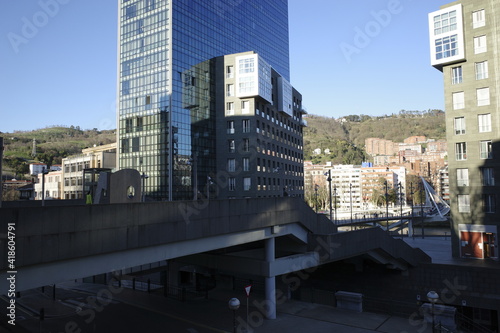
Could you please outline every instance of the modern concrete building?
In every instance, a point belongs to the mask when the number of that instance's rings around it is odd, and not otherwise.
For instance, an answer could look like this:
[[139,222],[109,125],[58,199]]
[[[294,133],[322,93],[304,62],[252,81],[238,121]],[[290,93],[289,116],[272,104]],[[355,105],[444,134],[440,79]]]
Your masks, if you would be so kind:
[[[119,0],[118,105],[117,119],[118,169],[131,168],[148,175],[145,185],[146,194],[150,199],[163,200],[192,199],[212,186],[212,177],[219,171],[216,167],[216,134],[227,129],[216,128],[217,89],[214,57],[255,50],[285,81],[289,80],[288,0],[264,1],[212,1],[194,0],[190,1],[170,0]],[[259,111],[264,112],[269,105],[261,100]],[[266,114],[266,130],[267,120],[271,121],[272,114]],[[257,189],[257,179],[250,186]],[[280,87],[276,81],[274,88]]]
[[449,158],[449,183],[452,229],[453,256],[468,258],[498,258],[498,229],[500,213],[497,208],[498,192],[498,181],[495,183],[495,174],[500,174],[499,149],[500,129],[499,124],[500,54],[499,38],[500,28],[500,10],[496,0],[464,0],[451,3],[429,14],[430,49],[432,66],[443,72]]
[[217,174],[210,175],[218,190],[215,194],[220,198],[264,197],[275,196],[303,196],[304,190],[303,143],[302,136],[303,119],[302,96],[292,87],[290,83],[263,59],[260,55],[253,52],[246,52],[219,57],[215,59],[216,73],[216,148]]

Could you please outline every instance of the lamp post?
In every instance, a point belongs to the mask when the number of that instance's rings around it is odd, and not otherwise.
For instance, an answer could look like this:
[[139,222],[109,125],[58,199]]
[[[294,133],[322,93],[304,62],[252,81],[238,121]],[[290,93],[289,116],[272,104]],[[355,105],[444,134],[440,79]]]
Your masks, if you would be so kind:
[[424,233],[424,214],[423,210],[424,200],[424,194],[425,188],[423,183],[423,179],[422,177],[422,182],[419,184],[420,188],[420,196],[421,216],[421,235],[423,240],[425,238]]
[[431,303],[432,324],[432,333],[435,333],[435,321],[434,308],[435,304],[439,298],[439,296],[435,291],[431,291],[427,293],[427,297],[428,299]]
[[328,170],[328,175],[327,180],[329,184],[329,206],[330,212],[329,217],[330,215],[330,219],[332,222],[332,189],[331,184],[332,180],[331,175],[331,170]]
[[318,191],[319,185],[317,184],[316,183],[314,187],[315,195],[315,210],[317,214],[318,208]]
[[150,177],[143,172],[141,175],[142,185],[142,196],[141,201],[144,202],[145,202],[145,180],[149,178]]
[[351,228],[351,232],[353,229],[353,215],[352,208],[353,210],[352,203],[352,183],[349,184],[350,190],[350,216]]
[[401,182],[398,183],[399,193],[400,210],[400,214],[401,218],[403,216],[402,207],[403,200],[402,191],[402,186]]
[[386,213],[386,230],[388,234],[389,232],[389,228],[388,211],[388,184],[387,179],[384,183],[385,189],[385,195]]
[[337,189],[335,184],[334,186],[333,192],[334,198],[334,223],[337,224],[337,202],[336,198],[337,194]]
[[233,333],[236,333],[236,309],[237,311],[240,305],[240,301],[236,298],[231,298],[228,303],[229,309],[233,311]]
[[412,236],[414,240],[414,229],[413,225],[414,221],[413,219],[414,211],[413,194],[414,196],[413,188],[413,184],[414,183],[410,182],[410,187],[411,205],[411,219],[413,231],[412,229]]
[[46,167],[43,167],[42,172],[42,206],[45,206],[45,175],[49,172],[44,168]]

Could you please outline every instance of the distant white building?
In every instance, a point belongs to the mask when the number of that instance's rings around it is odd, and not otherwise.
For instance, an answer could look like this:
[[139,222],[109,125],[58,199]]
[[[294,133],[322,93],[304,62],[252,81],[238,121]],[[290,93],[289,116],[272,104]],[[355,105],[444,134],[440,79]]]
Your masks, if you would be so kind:
[[39,176],[39,182],[33,185],[35,191],[34,196],[35,200],[42,200],[42,187],[44,187],[45,195],[44,199],[50,200],[51,199],[61,199],[62,190],[62,171],[52,171],[45,175],[45,179],[46,180],[42,181],[42,175]]
[[319,148],[317,148],[313,150],[313,154],[314,154],[318,155],[322,153],[322,150]]
[[43,163],[31,163],[29,166],[30,175],[36,175],[40,174],[45,170],[47,170],[47,165]]

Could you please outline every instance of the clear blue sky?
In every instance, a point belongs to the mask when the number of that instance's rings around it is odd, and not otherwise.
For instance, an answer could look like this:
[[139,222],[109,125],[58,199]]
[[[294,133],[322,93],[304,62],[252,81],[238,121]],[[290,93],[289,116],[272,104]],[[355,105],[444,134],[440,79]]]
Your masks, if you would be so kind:
[[[452,0],[289,0],[291,77],[292,84],[303,94],[303,103],[309,113],[337,118],[351,114],[382,115],[396,113],[402,109],[411,110],[444,109],[442,74],[430,66],[428,37],[427,14]],[[115,129],[115,123],[117,0],[62,0],[10,1],[0,3],[0,131],[30,130],[53,125],[79,126],[83,129]]]

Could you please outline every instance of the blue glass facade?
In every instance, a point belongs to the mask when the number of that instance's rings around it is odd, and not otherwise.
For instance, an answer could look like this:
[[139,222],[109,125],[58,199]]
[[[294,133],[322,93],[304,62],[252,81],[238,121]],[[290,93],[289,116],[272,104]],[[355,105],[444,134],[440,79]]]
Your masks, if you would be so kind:
[[285,78],[289,81],[288,10],[287,0],[259,1],[221,0],[120,0],[119,100],[118,123],[119,168],[135,168],[148,175],[145,186],[147,195],[158,200],[192,199],[195,191],[204,187],[208,177],[192,177],[195,168],[198,175],[208,175],[215,172],[215,78],[213,58],[222,55],[247,51],[256,51],[264,58]]

